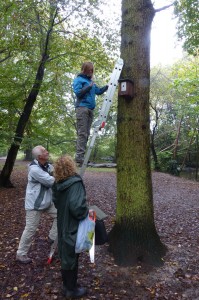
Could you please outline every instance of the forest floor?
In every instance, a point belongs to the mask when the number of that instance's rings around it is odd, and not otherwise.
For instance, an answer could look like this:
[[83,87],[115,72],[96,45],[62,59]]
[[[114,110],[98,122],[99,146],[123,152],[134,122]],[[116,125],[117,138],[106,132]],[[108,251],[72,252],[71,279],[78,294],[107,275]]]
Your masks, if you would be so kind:
[[[88,294],[84,300],[99,299],[107,300],[128,299],[136,300],[161,299],[177,300],[182,299],[199,300],[199,224],[198,220],[199,212],[199,183],[162,173],[153,172],[154,213],[157,230],[163,243],[167,246],[168,250],[164,258],[164,265],[160,267],[149,266],[139,263],[132,267],[121,267],[115,264],[113,259],[108,251],[108,245],[96,246],[95,264],[91,264],[87,253],[81,254],[79,265],[79,283],[88,288]],[[15,261],[16,251],[25,223],[24,198],[27,179],[27,162],[16,162],[11,178],[16,188],[0,189],[0,218],[1,222],[0,231],[0,299],[35,300],[65,299],[61,294],[60,262],[56,257],[49,266],[47,262],[49,251],[48,232],[52,220],[48,217],[43,217],[28,255],[34,260],[30,265],[23,265]],[[116,198],[116,172],[98,172],[88,168],[83,178],[87,191],[87,195],[90,205],[96,205],[104,211],[108,216],[105,220],[107,231],[112,228],[115,216]]]

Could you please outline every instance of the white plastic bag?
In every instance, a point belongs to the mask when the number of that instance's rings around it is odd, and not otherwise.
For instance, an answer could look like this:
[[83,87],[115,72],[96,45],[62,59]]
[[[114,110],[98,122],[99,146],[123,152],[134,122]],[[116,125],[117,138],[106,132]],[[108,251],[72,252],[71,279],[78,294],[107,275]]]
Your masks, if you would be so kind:
[[79,222],[78,230],[77,234],[77,238],[76,242],[75,251],[76,253],[80,253],[84,251],[89,251],[91,248],[93,244],[93,238],[95,230],[95,221],[90,218],[88,213],[87,217]]

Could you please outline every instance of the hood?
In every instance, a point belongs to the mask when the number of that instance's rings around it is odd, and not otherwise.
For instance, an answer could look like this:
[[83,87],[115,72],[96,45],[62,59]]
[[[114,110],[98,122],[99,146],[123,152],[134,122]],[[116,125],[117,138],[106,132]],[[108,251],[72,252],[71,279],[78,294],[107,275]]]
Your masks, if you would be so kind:
[[82,181],[82,179],[79,175],[76,175],[72,176],[67,179],[60,181],[56,183],[56,187],[57,191],[62,191],[69,188],[72,185],[77,182]]

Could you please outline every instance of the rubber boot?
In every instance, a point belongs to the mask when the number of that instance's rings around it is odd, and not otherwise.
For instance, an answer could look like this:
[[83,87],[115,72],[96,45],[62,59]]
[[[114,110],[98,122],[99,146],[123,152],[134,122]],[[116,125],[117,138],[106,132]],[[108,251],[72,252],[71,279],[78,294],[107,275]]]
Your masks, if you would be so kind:
[[67,277],[66,270],[61,269],[62,280],[63,286],[62,291],[62,293],[64,296],[67,289]]
[[87,292],[85,288],[81,287],[77,287],[77,278],[78,270],[77,268],[73,270],[62,270],[62,279],[64,287],[63,289],[63,293],[66,299],[71,299],[80,298],[84,296]]

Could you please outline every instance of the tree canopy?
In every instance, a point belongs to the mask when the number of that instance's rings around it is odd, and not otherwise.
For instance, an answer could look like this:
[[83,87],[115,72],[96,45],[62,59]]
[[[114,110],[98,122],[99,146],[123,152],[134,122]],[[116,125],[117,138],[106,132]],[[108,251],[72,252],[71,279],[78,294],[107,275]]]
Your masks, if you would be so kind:
[[[33,144],[42,139],[47,145],[60,143],[60,138],[64,142],[68,140],[73,140],[75,135],[75,125],[73,119],[73,97],[71,89],[71,82],[73,78],[80,69],[83,61],[90,60],[97,64],[96,73],[99,74],[98,80],[102,81],[112,66],[114,54],[117,49],[117,37],[113,29],[107,30],[108,22],[101,13],[98,1],[52,1],[26,0],[20,1],[20,6],[15,0],[8,3],[1,3],[2,43],[1,56],[1,109],[0,113],[3,121],[1,134],[3,142],[2,151],[4,151],[9,143],[11,144],[6,165],[1,174],[2,178],[6,168],[8,177],[12,170],[13,163],[21,145],[24,149],[31,148]],[[61,128],[59,132],[59,136],[55,137],[55,130],[51,127],[55,118],[58,122],[57,128]]]
[[174,2],[175,6],[175,10],[174,11],[178,18],[178,22],[177,26],[178,34],[179,39],[183,41],[184,43],[184,49],[190,54],[194,55],[198,55],[199,45],[199,17],[198,0],[178,0]]

